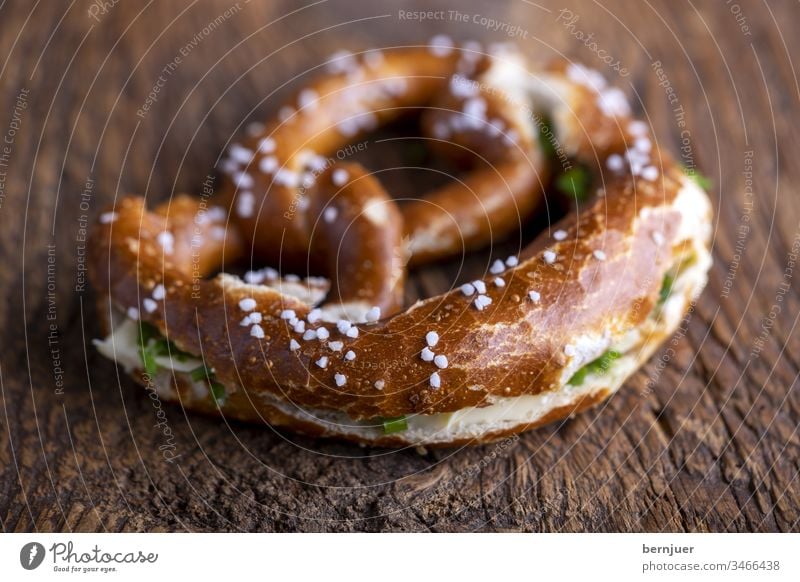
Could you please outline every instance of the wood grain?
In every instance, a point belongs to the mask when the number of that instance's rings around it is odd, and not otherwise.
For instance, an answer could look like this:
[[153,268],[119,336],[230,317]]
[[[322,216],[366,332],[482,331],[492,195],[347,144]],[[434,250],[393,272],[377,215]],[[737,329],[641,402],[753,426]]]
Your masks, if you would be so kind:
[[[579,18],[570,25],[558,2],[409,2],[402,10],[445,10],[445,20],[402,20],[394,2],[325,1],[316,3],[216,1],[119,3],[101,11],[98,4],[4,3],[0,9],[0,172],[0,257],[0,319],[4,324],[0,354],[0,522],[5,531],[797,531],[800,514],[800,402],[797,398],[800,351],[795,253],[800,247],[800,169],[800,88],[793,60],[800,54],[795,1],[684,2],[572,2],[565,7]],[[445,31],[458,39],[505,40],[514,25],[513,41],[543,61],[560,54],[598,69],[630,95],[638,113],[652,123],[660,141],[712,177],[716,212],[715,263],[709,286],[679,334],[606,405],[567,421],[493,445],[461,450],[387,451],[298,438],[269,429],[194,416],[175,406],[157,406],[90,347],[98,332],[91,288],[80,288],[82,221],[127,192],[143,193],[154,202],[181,191],[196,192],[225,145],[248,120],[269,115],[285,95],[336,49],[411,44]],[[484,268],[489,252],[418,273],[409,287],[409,298],[434,294]],[[624,77],[605,67],[595,48],[619,61],[630,73]],[[398,195],[419,188],[415,178],[399,175],[392,186]],[[161,76],[162,86],[149,110],[138,115]],[[481,16],[501,22],[496,31],[481,23]],[[526,241],[546,218],[520,233]],[[175,462],[165,461],[165,449],[179,456]],[[457,9],[468,21],[449,17]]]

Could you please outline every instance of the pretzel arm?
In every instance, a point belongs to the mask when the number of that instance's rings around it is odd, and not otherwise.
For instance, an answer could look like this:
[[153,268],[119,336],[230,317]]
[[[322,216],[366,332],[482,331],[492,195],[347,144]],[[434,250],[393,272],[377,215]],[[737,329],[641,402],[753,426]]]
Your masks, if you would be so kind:
[[320,256],[331,282],[331,293],[324,308],[324,319],[335,322],[340,319],[363,322],[368,311],[377,307],[382,318],[394,315],[402,309],[403,287],[405,280],[403,249],[401,245],[402,217],[396,205],[377,180],[358,164],[341,162],[319,178],[318,187],[326,192],[318,192],[309,210],[309,215],[319,217],[312,229],[311,253]]

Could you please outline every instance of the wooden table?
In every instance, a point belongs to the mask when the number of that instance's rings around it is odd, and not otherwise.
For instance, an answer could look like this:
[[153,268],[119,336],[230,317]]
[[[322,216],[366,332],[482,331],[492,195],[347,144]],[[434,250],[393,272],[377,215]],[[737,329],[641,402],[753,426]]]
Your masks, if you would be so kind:
[[[174,530],[365,531],[754,531],[799,530],[800,406],[797,396],[800,350],[797,252],[800,247],[800,116],[800,88],[792,57],[800,57],[800,10],[795,2],[572,2],[565,13],[561,2],[411,2],[403,10],[442,10],[425,21],[411,19],[390,2],[324,1],[304,8],[301,3],[226,1],[196,3],[78,3],[69,10],[49,4],[6,3],[0,11],[0,117],[2,297],[0,475],[0,522],[7,531],[170,531]],[[198,192],[221,149],[246,121],[269,116],[291,89],[336,49],[411,44],[444,32],[458,39],[511,40],[542,61],[560,54],[596,68],[630,95],[637,114],[648,118],[663,145],[712,178],[716,212],[715,263],[707,289],[679,334],[606,405],[567,421],[497,444],[458,450],[392,452],[299,438],[270,429],[196,416],[172,405],[163,407],[168,436],[150,399],[89,345],[99,333],[92,290],[84,282],[84,223],[121,194],[134,192],[159,202],[179,191]],[[452,284],[453,266],[423,269],[409,286],[409,298],[437,293]],[[467,263],[466,272],[484,268],[487,254],[478,254]],[[416,182],[400,175],[395,187],[399,193]],[[165,462],[162,449],[174,445],[177,462]]]

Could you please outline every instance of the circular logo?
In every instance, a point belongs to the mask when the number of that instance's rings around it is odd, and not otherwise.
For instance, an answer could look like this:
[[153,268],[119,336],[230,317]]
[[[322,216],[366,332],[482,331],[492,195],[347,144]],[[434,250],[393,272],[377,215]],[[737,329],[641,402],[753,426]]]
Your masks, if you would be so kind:
[[45,555],[45,549],[43,545],[37,542],[30,542],[23,546],[20,552],[20,562],[23,568],[27,570],[32,570],[40,566],[44,559]]

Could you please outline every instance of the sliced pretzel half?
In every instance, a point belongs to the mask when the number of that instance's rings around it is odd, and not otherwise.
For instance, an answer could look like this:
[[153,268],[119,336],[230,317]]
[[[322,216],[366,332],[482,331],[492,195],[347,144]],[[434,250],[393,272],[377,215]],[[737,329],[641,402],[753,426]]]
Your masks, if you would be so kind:
[[[541,173],[535,117],[519,115],[523,109],[551,118],[556,141],[570,161],[596,167],[597,198],[537,238],[520,256],[494,262],[489,276],[401,310],[402,270],[394,267],[403,232],[410,237],[411,255],[421,261],[448,255],[455,246],[439,210],[428,215],[423,201],[398,210],[380,185],[357,164],[337,164],[319,171],[298,212],[295,178],[274,188],[275,173],[254,177],[242,168],[276,157],[279,168],[303,173],[302,151],[329,152],[369,126],[360,121],[349,135],[330,134],[330,126],[373,112],[380,124],[402,107],[440,102],[426,114],[425,124],[436,139],[455,141],[455,147],[477,147],[478,132],[453,120],[473,91],[453,84],[462,59],[455,50],[436,47],[353,57],[299,98],[301,107],[244,145],[222,198],[235,212],[205,208],[205,202],[182,196],[151,213],[140,198],[128,197],[99,221],[94,234],[91,273],[111,333],[98,348],[160,391],[161,396],[193,409],[245,420],[259,420],[300,432],[392,446],[483,442],[561,418],[606,399],[673,332],[704,285],[710,264],[711,207],[707,196],[653,141],[643,123],[631,120],[624,99],[595,73],[577,65],[559,65],[543,71],[528,70],[517,54],[504,51],[469,61],[474,67],[463,79],[500,89],[484,98],[486,111],[505,112],[504,128],[523,127],[506,147],[493,143],[482,150],[505,178],[503,198],[492,207],[491,178],[476,170],[468,187],[447,186],[431,195],[451,215],[502,230],[510,228],[506,204],[518,206],[510,213],[519,220],[519,207],[536,203]],[[324,263],[339,255],[351,272],[328,263],[332,287],[315,280],[288,280],[272,270],[249,273],[245,280],[226,274],[205,278],[251,246],[266,259],[303,263],[314,248]],[[243,193],[259,190],[252,213],[238,211]],[[385,91],[390,76],[411,79],[404,91]],[[262,223],[258,216],[277,216],[294,202],[295,213]],[[358,318],[347,318],[347,306],[364,301]],[[483,226],[478,226],[472,245],[487,239]],[[521,159],[534,171],[527,177]],[[362,268],[371,260],[376,270]]]

